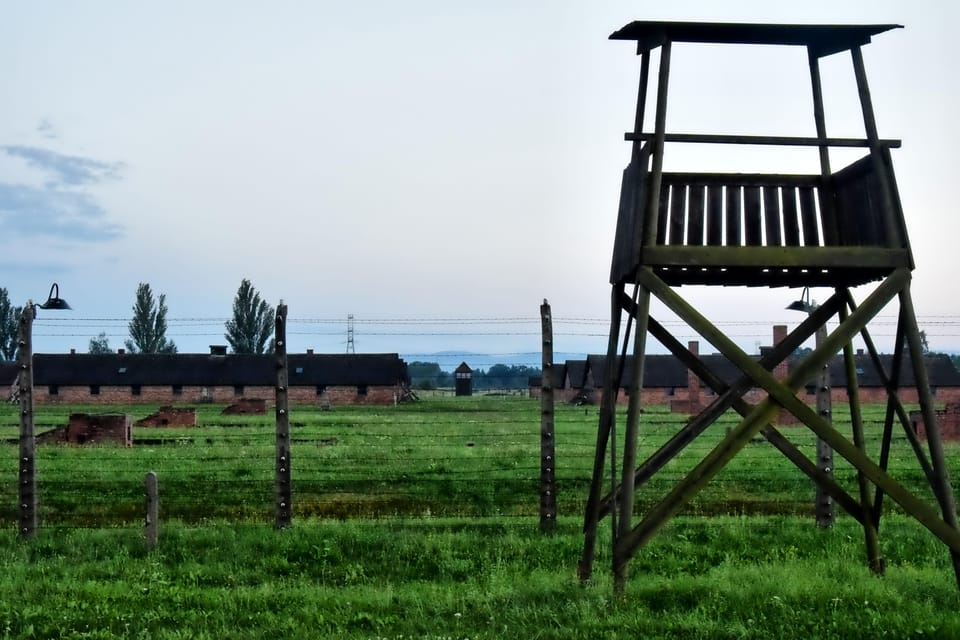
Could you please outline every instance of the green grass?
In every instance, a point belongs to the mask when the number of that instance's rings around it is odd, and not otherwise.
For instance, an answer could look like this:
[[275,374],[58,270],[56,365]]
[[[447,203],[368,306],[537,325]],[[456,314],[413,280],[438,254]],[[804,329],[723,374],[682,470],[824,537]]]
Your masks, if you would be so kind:
[[[609,575],[609,524],[602,524],[593,583],[580,586],[575,574],[583,540],[579,530],[593,458],[597,420],[596,407],[557,406],[556,425],[559,531],[549,536],[538,533],[539,402],[517,397],[481,397],[466,399],[442,398],[396,407],[294,408],[291,414],[295,521],[291,530],[272,529],[274,430],[272,416],[221,416],[217,406],[200,406],[197,429],[135,429],[134,438],[152,441],[132,447],[39,445],[41,528],[36,541],[16,540],[16,465],[0,466],[0,638],[255,638],[259,637],[440,638],[855,638],[960,637],[960,597],[945,546],[894,507],[881,523],[880,542],[889,569],[882,579],[867,572],[862,528],[842,514],[833,530],[821,531],[812,524],[812,484],[764,441],[752,442],[631,561],[626,595],[614,598]],[[727,414],[638,493],[638,510],[645,509],[718,443],[737,417]],[[142,542],[143,475],[151,469],[159,474],[162,529],[159,548],[149,553]],[[650,406],[642,420],[640,460],[669,438],[687,418]],[[906,485],[930,496],[902,435],[896,439],[890,469]],[[1,455],[16,459],[17,408],[6,404],[0,412]],[[40,406],[38,432],[66,422],[67,415],[84,407]],[[875,457],[882,427],[883,407],[866,407],[868,448]],[[782,432],[810,456],[815,441],[805,428],[789,427]],[[855,473],[838,459],[837,478],[855,496]],[[955,488],[960,474],[960,446],[950,444],[947,452]],[[132,406],[109,409],[142,418],[157,407]],[[848,433],[848,418],[839,406],[833,418]]]
[[[581,543],[577,522],[565,518],[558,533],[543,536],[534,527],[503,519],[397,519],[339,522],[309,520],[281,532],[266,526],[211,523],[201,528],[166,526],[157,550],[146,552],[136,529],[43,531],[36,541],[21,543],[10,532],[0,536],[0,635],[13,638],[257,638],[261,637],[438,638],[794,638],[959,637],[958,594],[943,549],[931,542],[907,519],[891,518],[885,544],[910,548],[910,559],[891,563],[885,578],[873,577],[864,566],[859,531],[849,520],[826,532],[794,517],[681,518],[637,557],[625,595],[614,598],[606,571],[599,570],[594,582],[581,586],[573,574]],[[602,550],[597,562],[609,561]]]

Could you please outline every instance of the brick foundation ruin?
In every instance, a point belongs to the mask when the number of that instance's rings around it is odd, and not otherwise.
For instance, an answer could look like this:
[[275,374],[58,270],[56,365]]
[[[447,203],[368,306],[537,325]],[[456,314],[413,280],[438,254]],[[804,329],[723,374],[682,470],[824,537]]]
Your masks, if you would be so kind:
[[187,408],[178,408],[169,406],[159,407],[157,412],[135,422],[135,426],[142,427],[193,427],[197,426],[197,422],[196,409],[191,407]]
[[91,414],[77,413],[70,415],[68,424],[44,433],[37,436],[37,441],[43,443],[59,443],[83,445],[91,445],[109,443],[115,443],[127,446],[132,446],[132,439],[131,418],[125,414]]
[[[960,442],[960,403],[948,403],[943,410],[936,410],[936,416],[942,439],[945,441]],[[912,425],[918,436],[922,439],[926,440],[926,430],[922,414],[920,411],[915,410],[910,412],[910,420]]]
[[266,400],[255,398],[242,398],[237,402],[228,406],[222,411],[222,415],[258,415],[266,413]]

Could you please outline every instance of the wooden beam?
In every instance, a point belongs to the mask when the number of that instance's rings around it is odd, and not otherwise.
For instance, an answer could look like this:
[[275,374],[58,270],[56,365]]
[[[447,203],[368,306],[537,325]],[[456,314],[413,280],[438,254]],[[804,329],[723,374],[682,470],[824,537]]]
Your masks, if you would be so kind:
[[[730,406],[745,418],[754,407],[743,400],[741,396],[753,385],[749,377],[743,376],[729,387],[720,378],[713,374],[702,360],[692,354],[651,317],[650,322],[651,334],[666,347],[718,394],[717,400],[695,417],[636,470],[637,485],[643,484],[698,436]],[[772,426],[768,425],[761,432],[768,441],[831,496],[858,521],[862,521],[863,509],[847,492],[834,482],[832,475],[823,471]],[[771,370],[780,362],[799,347],[810,335],[810,327],[833,315],[832,309],[840,304],[840,297],[835,295],[831,299],[832,303],[799,327],[759,360],[765,370]]]
[[885,146],[879,138],[873,107],[868,85],[861,48],[858,46],[850,48],[865,127],[865,131],[869,145],[875,175],[878,180],[886,235],[890,242],[904,247],[908,244],[906,238],[901,236],[901,221],[897,219],[900,215],[898,207],[894,204],[892,187],[894,183],[892,171],[884,160]]
[[909,271],[902,269],[891,274],[848,319],[790,374],[785,385],[780,383],[755,362],[751,360],[731,341],[684,301],[648,269],[642,269],[637,276],[648,289],[772,395],[763,402],[743,421],[634,528],[629,535],[621,538],[615,551],[615,562],[623,563],[708,482],[779,410],[777,403],[791,411],[876,484],[882,485],[889,495],[939,537],[950,545],[960,545],[960,534],[937,517],[935,512],[892,479],[795,396],[795,390],[845,344],[909,282]]
[[[672,133],[665,135],[665,142],[722,144],[761,145],[792,146],[820,146],[870,148],[870,143],[869,139],[855,138],[832,138],[781,136],[760,136],[716,134],[694,134]],[[624,136],[625,140],[631,142],[652,140],[655,134],[647,133],[626,132]],[[889,148],[900,148],[903,142],[897,139],[883,139],[877,141],[881,146]]]
[[[625,564],[638,547],[646,543],[664,524],[705,486],[779,411],[778,402],[802,420],[808,414],[819,420],[818,416],[794,395],[796,390],[822,366],[827,363],[842,345],[846,343],[866,324],[900,289],[909,279],[909,271],[898,270],[879,286],[850,319],[824,340],[823,344],[790,373],[785,383],[781,383],[756,362],[751,359],[724,334],[715,327],[648,269],[641,269],[637,278],[672,311],[683,319],[745,373],[771,393],[777,392],[775,403],[770,397],[763,401],[740,423],[660,502],[651,509],[643,520],[627,535],[620,538],[614,552],[615,565]],[[897,485],[898,497],[903,498],[904,490]],[[863,457],[855,447],[853,451]],[[914,497],[907,492],[908,500]],[[833,431],[827,423],[826,430]],[[836,449],[833,442],[825,438]]]
[[[638,467],[635,472],[635,482],[638,486],[645,483],[701,434],[711,424],[732,406],[744,416],[752,409],[739,397],[755,385],[749,376],[742,376],[728,387],[723,381],[712,373],[701,360],[692,354],[661,325],[652,316],[649,320],[649,332],[718,394],[714,400]],[[783,341],[760,360],[760,365],[769,371],[801,345],[814,331],[816,326],[834,315],[843,303],[839,296],[834,295]],[[601,500],[600,517],[609,513],[614,495],[620,495],[616,489]]]
[[[753,368],[752,376],[770,395],[774,400],[792,413],[867,477],[950,548],[955,558],[960,554],[960,532],[955,524],[955,514],[952,523],[940,517],[935,510],[907,490],[795,396],[789,385],[783,385],[762,369]],[[792,372],[790,378],[796,373],[804,380],[810,377],[811,369],[822,364],[820,355],[830,356],[862,328],[889,300],[890,293],[903,295],[904,288],[909,286],[910,272],[902,268],[893,274],[854,312],[827,338],[822,348],[817,349]],[[724,347],[720,344],[714,343],[723,353]],[[912,307],[906,314],[912,317]],[[925,378],[925,371],[917,375]]]
[[[904,325],[903,310],[901,309],[898,319],[898,324],[894,346],[892,371],[887,373],[880,358],[878,351],[867,328],[860,333],[882,385],[886,390],[888,398],[888,405],[878,465],[886,472],[892,431],[892,420],[891,411],[898,417],[907,439],[929,484],[936,490],[936,484],[933,479],[933,469],[911,424],[907,413],[898,395],[904,339]],[[878,486],[874,500],[874,520],[879,526],[880,514],[882,510],[883,492]],[[857,308],[850,291],[846,290],[847,303],[852,312]]]
[[808,65],[810,71],[815,123],[818,140],[824,141],[818,147],[821,172],[818,192],[821,215],[824,223],[824,232],[828,240],[825,244],[836,244],[839,233],[830,185],[832,174],[829,156],[829,146],[826,142],[827,139],[821,79],[819,64],[819,58],[812,46],[808,46]]
[[[634,504],[634,470],[636,465],[645,358],[646,340],[648,330],[650,294],[642,285],[638,289],[639,297],[634,306],[636,312],[632,314],[636,322],[634,341],[634,350],[628,404],[627,419],[622,460],[620,518],[616,539],[626,535],[631,530]],[[614,564],[614,587],[617,592],[622,592],[626,582],[626,566]]]
[[578,576],[581,581],[586,581],[591,577],[596,544],[597,529],[600,517],[599,511],[607,446],[614,425],[616,414],[616,396],[619,385],[619,380],[616,371],[615,357],[619,343],[619,335],[623,310],[621,300],[624,295],[624,286],[622,282],[613,286],[611,296],[611,323],[608,341],[606,378],[601,397],[600,414],[592,477],[586,504],[583,529],[584,535],[584,545],[581,558],[578,564]]
[[839,268],[889,268],[910,267],[908,250],[867,247],[772,247],[758,246],[736,247],[684,246],[665,246],[648,246],[643,249],[644,264],[654,267],[672,267],[694,269],[702,267],[731,268],[739,267],[780,269],[791,268],[813,270]]
[[[923,357],[922,346],[910,289],[909,281],[899,295],[905,321],[904,331],[907,341],[922,413],[924,418],[928,445],[934,473],[934,489],[941,507],[943,519],[960,540],[960,525],[957,518],[956,504],[948,473],[948,467],[934,407],[932,394]],[[951,557],[958,586],[960,586],[960,546],[951,545]]]
[[666,40],[661,47],[655,119],[655,131],[652,138],[652,156],[649,187],[644,211],[651,213],[642,221],[645,227],[640,236],[645,246],[654,244],[657,233],[657,226],[658,222],[652,213],[659,211],[659,200],[661,196],[661,183],[666,130],[666,116],[671,52],[672,48],[670,40]]
[[[885,564],[880,549],[877,530],[873,518],[873,512],[869,485],[867,477],[862,470],[858,468],[857,473],[857,481],[864,518],[860,521],[863,525],[868,564],[872,572],[880,575],[884,574]],[[843,356],[854,446],[866,457],[866,449],[860,401],[856,364],[852,343],[848,341],[843,348]],[[840,311],[839,317],[841,325],[846,322],[848,316],[845,308]]]

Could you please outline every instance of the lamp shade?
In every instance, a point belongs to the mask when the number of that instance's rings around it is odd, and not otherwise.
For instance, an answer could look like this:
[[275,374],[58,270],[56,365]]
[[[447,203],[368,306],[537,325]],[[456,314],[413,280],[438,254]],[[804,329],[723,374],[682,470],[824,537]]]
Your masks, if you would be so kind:
[[43,309],[62,310],[66,310],[71,309],[70,305],[63,299],[59,297],[59,291],[58,284],[54,283],[51,288],[47,301],[37,306]]

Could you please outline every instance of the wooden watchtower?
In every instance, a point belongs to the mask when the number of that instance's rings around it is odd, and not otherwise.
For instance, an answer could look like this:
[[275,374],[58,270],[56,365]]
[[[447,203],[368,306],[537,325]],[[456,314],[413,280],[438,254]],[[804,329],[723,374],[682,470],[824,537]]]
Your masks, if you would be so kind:
[[[640,79],[635,127],[625,138],[632,143],[632,159],[624,172],[611,273],[611,327],[592,481],[586,508],[580,579],[591,577],[599,519],[612,516],[612,567],[617,588],[624,587],[628,560],[753,438],[761,434],[863,526],[870,568],[880,574],[884,567],[877,540],[884,497],[891,498],[948,546],[960,585],[960,529],[933,406],[910,289],[913,261],[889,151],[901,144],[878,136],[861,50],[873,37],[900,25],[806,25],[730,24],[638,21],[619,29],[610,38],[636,41],[640,58]],[[719,43],[805,47],[808,59],[817,137],[702,135],[665,130],[671,51],[674,43]],[[678,292],[684,285],[735,285],[745,287],[831,287],[833,295],[759,361],[750,357]],[[644,354],[648,334],[664,345],[717,393],[713,402],[641,462],[638,458]],[[819,151],[819,171],[808,175],[664,172],[664,148],[670,142],[728,145],[733,158],[739,145],[815,146]],[[822,57],[849,51],[862,110],[866,136],[861,139],[827,137],[819,65]],[[635,514],[635,492],[730,408],[743,416],[737,426],[644,514]],[[795,395],[841,350],[846,363],[853,438],[846,437]],[[852,341],[860,334],[887,388],[888,401],[880,455],[875,462],[866,453]],[[847,492],[770,423],[782,408],[791,413],[857,469],[857,495]],[[733,383],[725,382],[650,315],[651,298],[659,300],[738,367],[742,375]],[[930,501],[913,494],[887,472],[894,424],[902,426],[933,492]],[[885,371],[868,330],[869,321],[889,303],[900,304],[897,334],[891,368]],[[912,366],[928,436],[929,454],[922,448],[898,394],[902,370]],[[627,360],[633,368],[621,454],[615,450],[616,396]],[[810,355],[792,367],[786,380],[777,381],[770,371],[819,330],[827,334]],[[653,131],[643,131],[651,56],[659,48],[659,63]],[[863,148],[865,156],[836,172],[831,167],[831,148]],[[610,469],[611,487],[604,493],[605,461],[620,454],[621,470]],[[768,398],[752,406],[743,396],[751,388],[764,388]],[[849,289],[865,284],[873,289],[859,305]],[[827,322],[835,317],[837,328],[827,333]],[[633,358],[627,358],[631,337]]]

